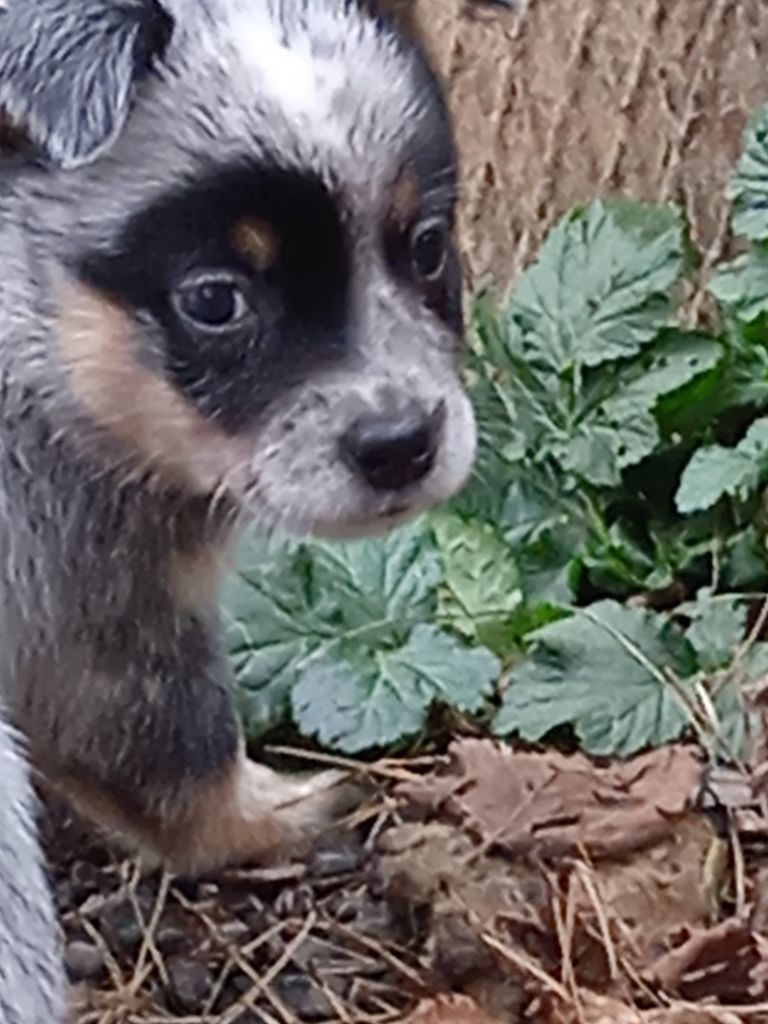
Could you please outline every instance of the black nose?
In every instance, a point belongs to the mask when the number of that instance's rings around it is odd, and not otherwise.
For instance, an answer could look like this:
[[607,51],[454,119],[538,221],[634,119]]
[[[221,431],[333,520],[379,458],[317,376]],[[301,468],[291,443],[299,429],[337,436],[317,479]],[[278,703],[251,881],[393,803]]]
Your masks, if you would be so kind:
[[420,407],[412,405],[396,413],[363,415],[353,422],[341,439],[341,455],[346,464],[376,490],[396,490],[418,481],[428,473],[434,463],[445,407],[441,404],[429,415]]

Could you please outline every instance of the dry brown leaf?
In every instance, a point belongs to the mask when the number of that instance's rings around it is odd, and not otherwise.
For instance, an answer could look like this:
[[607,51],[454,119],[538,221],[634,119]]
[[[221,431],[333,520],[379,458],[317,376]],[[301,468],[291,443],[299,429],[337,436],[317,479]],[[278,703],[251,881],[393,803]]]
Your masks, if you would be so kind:
[[461,995],[446,995],[423,1001],[418,1005],[415,1011],[400,1024],[502,1024],[497,1019],[489,1016],[469,997]]
[[668,992],[678,994],[687,999],[717,998],[724,1003],[744,1002],[751,995],[758,996],[763,993],[755,992],[756,970],[763,965],[763,954],[756,936],[745,922],[732,918],[704,931],[696,931],[681,945],[663,956],[653,965],[652,978]]
[[[706,818],[691,813],[678,821],[675,832],[653,847],[620,860],[603,860],[590,865],[579,859],[566,859],[555,872],[526,857],[499,856],[456,825],[440,822],[410,823],[389,830],[381,839],[381,871],[391,904],[403,911],[403,917],[428,921],[427,954],[440,985],[470,992],[482,1006],[505,1019],[514,1019],[532,993],[540,991],[544,975],[560,978],[569,972],[577,983],[624,997],[631,989],[625,967],[640,974],[693,930],[704,930],[712,921],[725,862],[725,847]],[[483,937],[494,935],[510,954],[506,959],[494,954]]]
[[398,793],[416,810],[453,822],[511,854],[533,853],[550,859],[580,853],[594,858],[619,857],[653,846],[672,836],[702,778],[702,767],[690,747],[666,746],[629,760],[600,767],[581,754],[519,752],[489,740],[463,739],[451,745],[451,767],[447,774],[402,784]]
[[641,1011],[617,999],[582,990],[578,995],[578,1003],[572,1002],[567,1003],[548,997],[538,1001],[532,1009],[531,1018],[539,1024],[743,1024],[738,1016],[715,1007],[672,1006],[653,1010]]
[[633,966],[638,973],[679,942],[679,935],[709,926],[717,909],[717,897],[727,865],[726,844],[717,838],[707,818],[691,814],[679,821],[673,834],[648,850],[640,851],[630,858],[617,861],[603,860],[591,867],[581,863],[569,871],[563,882],[566,893],[565,906],[570,903],[575,925],[571,956],[579,981],[602,988],[611,983],[609,951],[603,931],[606,927],[616,955]]
[[520,1011],[530,997],[525,985],[530,980],[524,973],[500,969],[496,958],[482,940],[483,931],[500,932],[509,940],[513,937],[551,970],[557,964],[557,943],[550,935],[549,913],[552,891],[538,867],[524,862],[512,863],[483,852],[469,836],[451,825],[436,823],[412,823],[389,829],[380,839],[380,870],[391,906],[407,920],[427,909],[429,933],[425,944],[433,972],[442,988],[460,988],[473,994],[486,1009],[504,1013],[505,1018]]

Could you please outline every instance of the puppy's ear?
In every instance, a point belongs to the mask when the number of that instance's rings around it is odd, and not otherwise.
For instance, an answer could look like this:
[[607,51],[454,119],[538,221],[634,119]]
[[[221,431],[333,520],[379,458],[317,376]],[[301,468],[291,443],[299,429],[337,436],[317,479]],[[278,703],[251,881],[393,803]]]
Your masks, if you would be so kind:
[[0,139],[27,140],[55,164],[69,169],[94,159],[114,142],[126,121],[135,84],[167,46],[172,30],[172,20],[157,0],[6,0],[6,8],[0,0]]

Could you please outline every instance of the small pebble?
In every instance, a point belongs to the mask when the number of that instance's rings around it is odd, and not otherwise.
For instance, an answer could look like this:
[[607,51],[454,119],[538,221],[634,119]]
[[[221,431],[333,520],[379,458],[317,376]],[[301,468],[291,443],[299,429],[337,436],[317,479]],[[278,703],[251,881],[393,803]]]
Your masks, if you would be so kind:
[[182,1012],[191,1014],[199,1011],[211,994],[213,987],[213,977],[206,965],[197,961],[182,959],[177,959],[168,965],[169,990],[168,994],[176,1009]]
[[224,938],[228,942],[236,945],[252,933],[248,924],[237,918],[220,924],[220,933]]
[[113,952],[123,954],[133,954],[138,948],[143,938],[143,932],[132,902],[124,897],[117,902],[105,904],[99,915],[99,924],[100,930]]
[[280,997],[297,1016],[306,1021],[327,1019],[334,1016],[334,1010],[323,990],[314,980],[305,974],[291,973],[284,973],[275,981],[275,990]]
[[78,861],[73,864],[70,873],[71,898],[79,904],[93,894],[100,891],[103,887],[102,873],[96,866],[84,861]]
[[346,844],[341,846],[315,850],[309,867],[311,876],[317,878],[326,878],[338,875],[350,874],[360,869],[365,857],[365,850],[359,845]]
[[102,974],[104,967],[104,956],[102,950],[95,944],[79,940],[73,940],[67,944],[64,953],[64,962],[70,978],[73,982],[89,980],[94,980]]
[[154,937],[155,944],[159,952],[166,956],[178,953],[188,943],[188,934],[181,925],[173,921],[161,921],[157,926]]

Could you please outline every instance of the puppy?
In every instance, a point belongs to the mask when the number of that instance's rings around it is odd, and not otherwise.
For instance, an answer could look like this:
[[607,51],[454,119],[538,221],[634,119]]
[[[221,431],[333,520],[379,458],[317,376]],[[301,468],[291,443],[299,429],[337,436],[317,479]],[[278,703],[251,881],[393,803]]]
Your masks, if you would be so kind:
[[218,625],[217,592],[232,538],[243,521],[328,537],[356,537],[388,529],[458,491],[471,469],[475,445],[474,415],[460,383],[461,273],[451,239],[457,164],[450,125],[437,85],[420,54],[387,25],[346,0],[12,0],[0,17],[0,171],[0,562],[2,577],[0,692],[39,769],[87,815],[148,858],[188,874],[281,854],[319,829],[338,809],[337,777],[287,778],[253,762],[245,754]]

